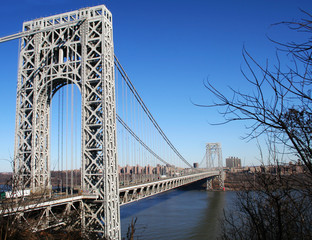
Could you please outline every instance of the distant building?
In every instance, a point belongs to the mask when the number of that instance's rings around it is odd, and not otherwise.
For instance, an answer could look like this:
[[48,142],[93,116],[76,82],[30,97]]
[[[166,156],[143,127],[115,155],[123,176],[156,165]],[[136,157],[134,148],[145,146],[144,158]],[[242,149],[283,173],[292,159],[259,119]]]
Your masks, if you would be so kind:
[[196,168],[200,167],[199,166],[199,164],[197,163],[193,163],[193,167]]
[[237,157],[230,157],[226,158],[226,167],[231,168],[237,168],[241,167],[241,159]]

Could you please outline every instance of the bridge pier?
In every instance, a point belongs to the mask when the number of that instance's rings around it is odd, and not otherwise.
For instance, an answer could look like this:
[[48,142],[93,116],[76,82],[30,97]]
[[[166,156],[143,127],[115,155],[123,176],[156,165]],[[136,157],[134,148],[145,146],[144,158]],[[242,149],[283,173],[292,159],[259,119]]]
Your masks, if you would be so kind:
[[224,191],[224,173],[225,172],[221,171],[220,170],[219,175],[218,175],[211,177],[207,178],[206,183],[206,190],[209,191],[213,190],[214,189],[213,186],[213,181],[216,180],[218,181],[218,185],[219,189]]
[[221,170],[218,176],[217,176],[219,183],[220,190],[221,188],[224,192],[225,187],[224,189],[224,183],[225,173],[222,171]]
[[211,178],[207,178],[206,183],[206,190],[208,191],[213,190],[213,186],[212,183],[213,179]]

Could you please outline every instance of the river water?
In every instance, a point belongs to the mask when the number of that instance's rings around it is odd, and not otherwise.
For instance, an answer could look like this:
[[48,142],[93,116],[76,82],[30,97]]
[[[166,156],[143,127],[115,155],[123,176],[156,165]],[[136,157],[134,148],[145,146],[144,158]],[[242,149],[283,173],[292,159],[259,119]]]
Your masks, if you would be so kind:
[[193,190],[177,189],[126,205],[121,207],[121,217],[122,237],[126,237],[127,229],[133,218],[137,217],[135,239],[148,240],[159,240],[163,239],[178,240],[195,240],[216,239],[220,228],[219,220],[223,215],[223,209],[229,207],[233,202],[236,197],[235,192],[210,192],[203,190]]

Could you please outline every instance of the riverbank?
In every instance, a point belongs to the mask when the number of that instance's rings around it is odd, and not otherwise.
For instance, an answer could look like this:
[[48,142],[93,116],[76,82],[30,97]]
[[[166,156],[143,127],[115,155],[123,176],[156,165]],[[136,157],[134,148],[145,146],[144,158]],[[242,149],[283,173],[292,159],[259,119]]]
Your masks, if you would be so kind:
[[279,181],[281,187],[285,187],[289,186],[300,189],[302,186],[301,182],[309,181],[312,177],[308,177],[308,173],[298,173],[278,174],[274,173],[256,172],[226,172],[225,175],[224,186],[226,191],[236,191],[250,189],[254,189],[259,187],[257,183],[263,178],[275,180],[278,178],[283,181]]

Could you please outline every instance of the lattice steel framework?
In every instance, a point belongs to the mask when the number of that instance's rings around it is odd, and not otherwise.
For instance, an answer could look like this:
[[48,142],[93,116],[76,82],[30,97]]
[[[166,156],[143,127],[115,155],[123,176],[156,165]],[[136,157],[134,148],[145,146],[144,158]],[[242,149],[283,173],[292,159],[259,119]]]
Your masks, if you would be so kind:
[[83,192],[98,196],[98,201],[83,201],[82,220],[82,226],[110,239],[120,239],[120,226],[117,163],[116,136],[114,62],[112,16],[105,6],[101,5],[23,23],[23,35],[20,48],[18,82],[17,96],[15,150],[15,173],[20,176],[25,187],[29,187],[34,191],[39,191],[51,188],[50,169],[49,137],[50,133],[50,105],[53,95],[62,87],[68,84],[76,84],[81,91],[82,115],[82,174],[81,184]]
[[214,168],[220,170],[223,168],[222,159],[222,154],[221,143],[207,143],[206,146],[206,165],[207,169],[211,169]]
[[220,186],[223,190],[224,184],[223,163],[222,158],[222,154],[221,143],[207,143],[206,146],[206,165],[207,169],[212,170],[217,170],[220,172],[219,173],[218,177]]

